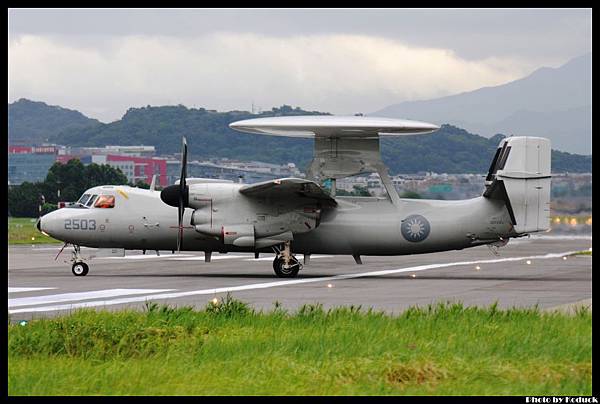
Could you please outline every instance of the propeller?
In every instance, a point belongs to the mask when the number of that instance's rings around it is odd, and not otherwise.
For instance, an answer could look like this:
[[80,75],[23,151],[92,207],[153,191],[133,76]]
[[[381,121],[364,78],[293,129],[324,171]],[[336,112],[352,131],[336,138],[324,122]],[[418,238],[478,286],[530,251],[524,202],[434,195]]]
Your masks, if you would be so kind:
[[183,241],[183,219],[184,213],[189,201],[189,188],[186,183],[187,171],[187,142],[185,137],[183,137],[182,141],[181,174],[179,184],[168,186],[161,191],[160,198],[167,205],[178,208],[178,226],[177,247],[177,251],[180,252]]

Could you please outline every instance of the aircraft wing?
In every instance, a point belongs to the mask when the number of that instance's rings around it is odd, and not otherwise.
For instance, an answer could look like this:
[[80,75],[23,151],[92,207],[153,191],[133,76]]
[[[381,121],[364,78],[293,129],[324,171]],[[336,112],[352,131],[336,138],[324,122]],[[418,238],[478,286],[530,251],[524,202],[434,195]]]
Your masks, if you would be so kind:
[[249,197],[276,199],[288,199],[301,197],[306,198],[315,199],[325,203],[330,206],[336,206],[337,204],[333,198],[322,188],[317,183],[308,180],[296,178],[282,178],[253,184],[249,184],[241,188],[239,192]]

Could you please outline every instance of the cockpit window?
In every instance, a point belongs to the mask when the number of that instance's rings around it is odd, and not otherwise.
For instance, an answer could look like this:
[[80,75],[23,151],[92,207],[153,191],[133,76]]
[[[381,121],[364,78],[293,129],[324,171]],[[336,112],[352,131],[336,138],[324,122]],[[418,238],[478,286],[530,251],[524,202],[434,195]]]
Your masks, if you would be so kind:
[[91,207],[96,199],[97,197],[97,195],[93,195],[88,201],[85,206],[87,207]]
[[90,198],[90,194],[83,194],[81,198],[77,201],[78,204],[85,205],[89,199]]
[[97,208],[114,208],[115,204],[115,197],[112,195],[100,195],[96,201],[95,205],[93,205]]

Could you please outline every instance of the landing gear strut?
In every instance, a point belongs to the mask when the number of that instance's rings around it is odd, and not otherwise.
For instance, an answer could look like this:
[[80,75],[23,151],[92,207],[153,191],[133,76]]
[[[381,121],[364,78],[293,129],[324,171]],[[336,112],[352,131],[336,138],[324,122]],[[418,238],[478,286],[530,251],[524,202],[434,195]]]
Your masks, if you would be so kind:
[[284,247],[281,251],[275,248],[276,256],[273,262],[273,268],[277,276],[283,278],[292,278],[296,277],[300,269],[302,269],[302,265],[296,257],[291,254],[290,246],[290,242],[288,241],[284,243]]
[[89,267],[83,260],[80,253],[80,246],[74,244],[74,250],[71,257],[71,262],[73,262],[72,269],[72,273],[76,276],[83,276],[88,275]]

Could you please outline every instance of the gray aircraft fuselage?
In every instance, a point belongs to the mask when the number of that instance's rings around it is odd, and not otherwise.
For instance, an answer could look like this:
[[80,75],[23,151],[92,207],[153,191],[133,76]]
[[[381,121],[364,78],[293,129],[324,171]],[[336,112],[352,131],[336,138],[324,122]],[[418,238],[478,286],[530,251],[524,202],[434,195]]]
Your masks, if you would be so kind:
[[[395,206],[388,198],[372,197],[336,197],[336,207],[323,207],[316,225],[305,222],[307,228],[300,232],[295,232],[291,244],[294,253],[304,253],[368,255],[404,255],[461,249],[496,242],[516,235],[504,201],[482,197],[458,201],[402,199],[400,206]],[[43,216],[38,225],[40,229],[55,238],[76,245],[98,248],[121,248],[135,250],[175,250],[178,230],[177,209],[166,205],[160,198],[160,192],[124,186],[102,186],[87,190],[87,194],[107,194],[115,196],[115,206],[111,208],[81,207],[63,208]],[[313,201],[297,203],[293,206],[284,206],[274,202],[257,200],[243,195],[238,191],[242,184],[209,184],[206,189],[218,188],[218,194],[226,193],[227,198],[211,207],[211,219],[216,226],[229,220],[255,225],[259,237],[261,220],[265,220],[260,206],[264,206],[272,226],[278,226],[277,217],[280,209],[285,224],[291,220],[285,213],[308,204],[313,206]],[[185,208],[182,251],[247,252],[259,251],[272,252],[270,247],[251,247],[226,244],[221,236],[208,236],[199,232],[191,225],[194,208]]]

